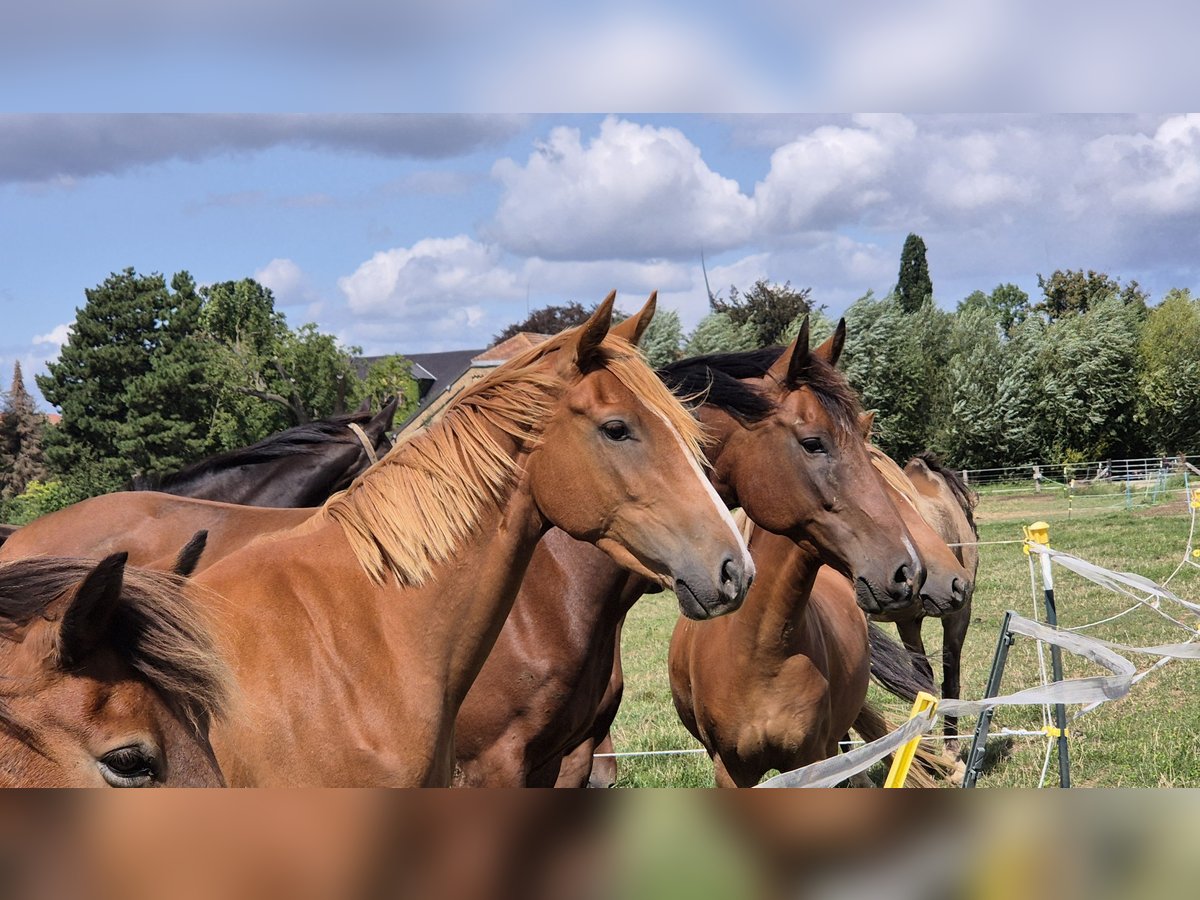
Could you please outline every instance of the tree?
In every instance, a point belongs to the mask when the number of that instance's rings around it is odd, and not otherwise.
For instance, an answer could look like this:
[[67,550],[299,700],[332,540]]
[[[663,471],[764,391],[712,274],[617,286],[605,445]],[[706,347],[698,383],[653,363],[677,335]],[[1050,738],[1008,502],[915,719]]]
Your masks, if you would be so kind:
[[1118,296],[1109,296],[1082,312],[1066,316],[1046,327],[1038,363],[1041,398],[1033,413],[1045,426],[1047,458],[1064,459],[1073,456],[1084,459],[1137,455],[1145,451],[1145,441],[1137,432],[1134,420],[1137,358],[1140,330],[1138,310]]
[[412,414],[419,402],[419,386],[412,375],[412,362],[400,355],[391,355],[375,361],[371,366],[366,376],[359,385],[356,400],[370,400],[373,409],[379,409],[387,397],[397,397],[396,422],[403,422]]
[[1045,315],[1048,321],[1054,322],[1068,315],[1086,312],[1099,303],[1110,298],[1116,298],[1126,305],[1132,305],[1143,319],[1147,313],[1146,302],[1147,296],[1134,279],[1124,286],[1103,272],[1076,270],[1056,270],[1048,279],[1038,274],[1039,287],[1043,292],[1043,300],[1033,308]]
[[184,347],[194,325],[199,302],[189,275],[180,272],[169,291],[162,274],[144,276],[128,269],[110,275],[101,285],[85,291],[86,303],[77,309],[72,331],[57,360],[48,364],[49,374],[36,378],[44,397],[62,411],[62,423],[47,433],[45,456],[52,470],[64,474],[87,470],[93,492],[114,489],[136,472],[168,467],[192,454],[199,445],[204,426],[195,420],[197,396],[203,392],[194,366],[169,364],[164,359]]
[[664,366],[679,358],[683,341],[683,333],[680,318],[676,311],[659,309],[654,316],[642,337],[640,347],[650,365],[656,368]]
[[589,310],[577,302],[573,301],[565,305],[548,305],[530,313],[526,319],[518,323],[512,324],[497,334],[493,339],[493,344],[499,343],[522,332],[528,332],[542,334],[556,334],[565,329],[583,324],[595,309],[595,304]]
[[15,362],[11,386],[4,396],[3,406],[0,410],[0,500],[7,500],[24,492],[31,481],[47,479],[47,470],[43,460],[42,447],[45,418],[37,409],[24,384],[20,362]]
[[1138,345],[1138,423],[1146,429],[1149,444],[1158,454],[1196,453],[1200,448],[1200,300],[1193,298],[1188,290],[1173,289],[1167,293],[1161,304],[1150,312]]
[[907,313],[913,313],[932,297],[933,289],[926,256],[926,245],[919,235],[909,233],[902,249],[897,286],[895,294],[901,310]]
[[990,295],[978,290],[973,292],[960,302],[957,310],[960,314],[973,311],[981,311],[997,320],[1004,334],[1008,333],[1027,318],[1032,309],[1028,294],[1014,284],[1004,283],[996,286]]
[[943,416],[946,399],[944,372],[949,353],[951,317],[928,301],[911,313],[905,311],[893,294],[881,300],[868,293],[846,311],[847,338],[842,367],[853,387],[858,390],[865,408],[876,411],[877,444],[899,460],[931,447]]
[[729,352],[753,349],[758,346],[756,333],[753,327],[749,325],[741,326],[735,325],[726,313],[714,312],[702,319],[688,337],[684,352],[688,356],[693,356],[719,352]]
[[716,296],[710,296],[710,305],[714,312],[724,314],[735,327],[748,329],[755,346],[761,347],[782,343],[785,330],[799,317],[809,312],[812,307],[809,297],[811,289],[794,290],[788,281],[781,285],[774,285],[760,278],[749,291],[740,294],[736,286],[730,286],[728,301]]

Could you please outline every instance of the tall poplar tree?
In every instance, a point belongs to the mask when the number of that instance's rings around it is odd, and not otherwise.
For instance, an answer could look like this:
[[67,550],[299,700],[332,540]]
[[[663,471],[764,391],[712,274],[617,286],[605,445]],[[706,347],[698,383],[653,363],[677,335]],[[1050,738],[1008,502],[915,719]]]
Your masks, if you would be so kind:
[[926,247],[922,237],[910,232],[905,241],[902,250],[896,293],[897,300],[902,311],[906,313],[914,313],[934,294],[926,256]]

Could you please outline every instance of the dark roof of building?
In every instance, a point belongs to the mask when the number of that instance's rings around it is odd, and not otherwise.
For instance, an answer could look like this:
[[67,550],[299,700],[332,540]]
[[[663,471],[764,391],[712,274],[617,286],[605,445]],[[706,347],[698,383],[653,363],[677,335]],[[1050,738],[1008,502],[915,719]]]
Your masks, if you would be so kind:
[[[413,363],[412,373],[423,388],[420,403],[406,422],[419,415],[431,402],[456,381],[470,368],[472,358],[485,351],[479,349],[469,349],[419,354],[402,354]],[[352,362],[360,378],[365,378],[372,364],[387,357],[380,356],[354,358]],[[405,423],[397,423],[397,429]]]

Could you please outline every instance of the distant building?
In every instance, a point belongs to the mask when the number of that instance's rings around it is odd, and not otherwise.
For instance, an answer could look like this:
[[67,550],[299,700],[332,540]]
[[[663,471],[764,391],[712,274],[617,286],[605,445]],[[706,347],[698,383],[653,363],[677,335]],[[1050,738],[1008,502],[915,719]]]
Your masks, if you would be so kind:
[[[421,354],[400,354],[412,362],[412,374],[418,384],[420,401],[414,412],[405,422],[398,424],[397,442],[406,440],[439,419],[446,406],[466,388],[483,377],[494,367],[548,339],[548,335],[522,332],[489,348]],[[372,365],[384,356],[356,358],[353,362],[360,378],[364,378]]]

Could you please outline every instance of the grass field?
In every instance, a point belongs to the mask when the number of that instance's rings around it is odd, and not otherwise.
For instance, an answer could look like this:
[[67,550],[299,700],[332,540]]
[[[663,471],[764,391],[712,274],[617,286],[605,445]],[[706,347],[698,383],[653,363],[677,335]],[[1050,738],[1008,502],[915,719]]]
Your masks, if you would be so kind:
[[[1077,786],[1200,786],[1200,662],[1174,661],[1136,685],[1128,697],[1101,707],[1073,725],[1070,742],[1073,783]],[[1177,501],[1134,511],[1110,510],[1067,519],[1064,506],[1033,495],[984,497],[977,512],[981,541],[1018,540],[1023,525],[1042,517],[1051,523],[1051,545],[1111,569],[1135,572],[1162,583],[1181,563],[1191,521],[1187,504]],[[672,594],[644,597],[632,610],[622,638],[627,691],[612,734],[618,752],[699,747],[678,721],[671,702],[666,670],[667,648],[678,610]],[[1003,611],[1009,608],[1032,618],[1033,602],[1028,561],[1018,544],[983,545],[972,622],[964,653],[962,684],[965,699],[982,697]],[[630,758],[620,760],[620,786],[712,786],[711,763],[703,753],[684,756]],[[1060,625],[1071,628],[1119,613],[1133,603],[1060,568],[1055,573]],[[1045,739],[993,739],[994,762],[979,780],[979,787],[1035,787],[1038,783],[1047,747]],[[1141,607],[1118,620],[1085,633],[1134,646],[1183,641],[1187,636],[1151,611]],[[1039,683],[1036,645],[1021,638],[1010,652],[1003,688],[1005,694]],[[1040,728],[1041,708],[999,710],[992,728]],[[1183,598],[1200,602],[1200,568],[1186,564],[1169,585]],[[1106,673],[1068,653],[1063,661],[1067,677]],[[928,620],[924,639],[932,659],[940,652],[940,627]],[[907,704],[889,698],[884,703],[895,717],[907,714]],[[1141,670],[1154,661],[1148,657],[1129,656]],[[975,720],[963,719],[959,727],[968,737]],[[1047,783],[1056,783],[1053,759]],[[872,686],[872,699],[888,697]]]

